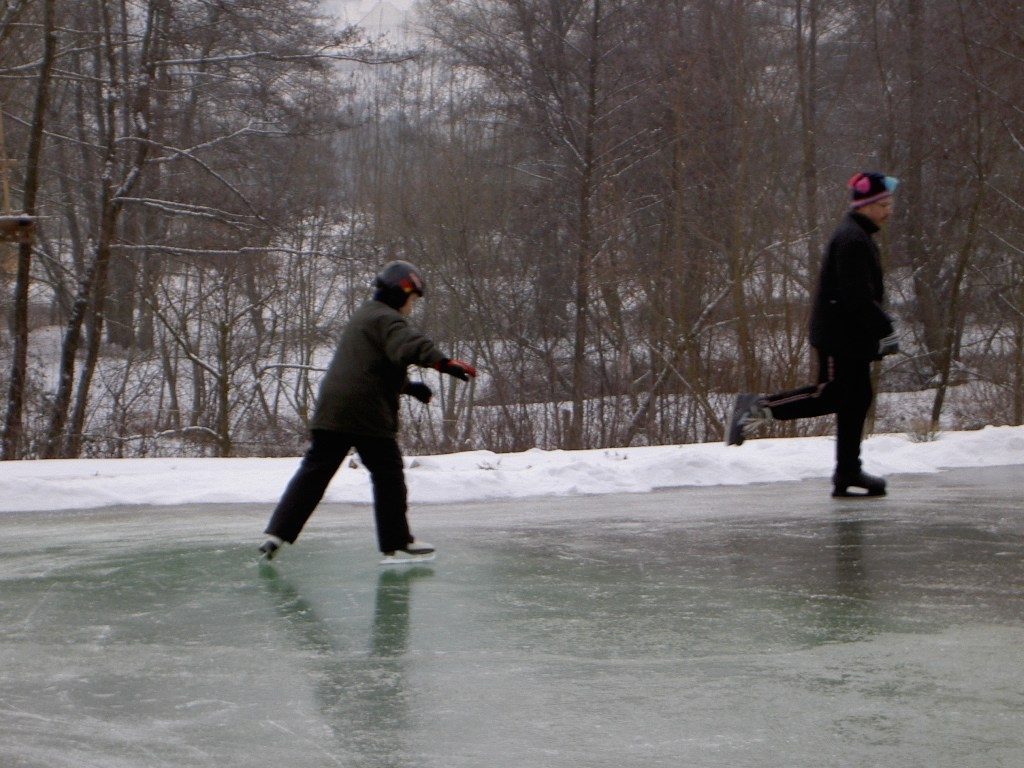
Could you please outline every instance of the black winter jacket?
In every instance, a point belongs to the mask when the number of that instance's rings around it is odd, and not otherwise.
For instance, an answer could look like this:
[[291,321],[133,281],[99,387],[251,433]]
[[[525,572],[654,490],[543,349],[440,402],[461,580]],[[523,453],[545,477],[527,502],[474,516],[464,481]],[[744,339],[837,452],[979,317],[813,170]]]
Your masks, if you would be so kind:
[[878,341],[894,332],[892,320],[882,308],[884,293],[879,249],[872,236],[879,229],[871,220],[854,211],[847,214],[835,231],[828,245],[821,269],[810,322],[810,344],[832,356],[871,360],[878,358]]
[[407,382],[407,366],[414,364],[429,368],[445,358],[425,335],[413,328],[401,313],[380,301],[370,300],[358,308],[343,331],[331,362],[321,384],[310,428],[343,432],[372,437],[394,437],[398,430],[399,396]]

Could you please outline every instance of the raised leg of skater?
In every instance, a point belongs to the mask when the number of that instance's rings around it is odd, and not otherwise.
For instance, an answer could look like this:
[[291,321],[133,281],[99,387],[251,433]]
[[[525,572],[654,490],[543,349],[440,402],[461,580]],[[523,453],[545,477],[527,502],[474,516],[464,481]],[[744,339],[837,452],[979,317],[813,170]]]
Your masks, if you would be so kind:
[[769,410],[773,420],[789,420],[808,418],[837,413],[843,399],[841,382],[837,382],[838,369],[835,358],[817,349],[818,374],[816,384],[768,395],[762,398],[759,404]]

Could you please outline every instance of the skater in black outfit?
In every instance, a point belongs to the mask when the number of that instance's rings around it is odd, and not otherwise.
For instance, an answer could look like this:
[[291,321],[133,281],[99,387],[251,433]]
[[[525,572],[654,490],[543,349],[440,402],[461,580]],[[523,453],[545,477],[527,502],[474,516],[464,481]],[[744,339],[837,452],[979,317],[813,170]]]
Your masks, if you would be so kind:
[[885,479],[867,474],[861,469],[860,450],[864,423],[873,398],[870,370],[871,362],[899,351],[892,320],[883,309],[883,277],[878,247],[872,237],[890,216],[893,204],[892,195],[898,183],[895,178],[872,172],[858,173],[849,182],[851,208],[831,237],[822,265],[810,323],[810,342],[818,357],[817,384],[770,395],[742,394],[736,398],[725,438],[728,445],[741,445],[750,430],[773,420],[789,420],[835,413],[837,417],[837,441],[833,496],[850,496],[850,487],[863,489],[863,495],[878,496],[886,494]]
[[428,337],[411,327],[407,320],[416,300],[424,295],[424,283],[418,270],[412,265],[398,260],[385,266],[377,278],[374,296],[355,312],[342,334],[321,385],[311,423],[311,444],[271,517],[265,531],[267,538],[259,550],[270,560],[284,542],[294,543],[349,451],[354,447],[371,475],[378,546],[387,559],[427,558],[435,551],[431,545],[413,540],[407,520],[407,494],[401,453],[397,442],[399,394],[408,394],[425,403],[433,397],[430,388],[422,382],[409,382],[407,366],[431,367],[465,381],[477,374],[472,365],[445,357]]

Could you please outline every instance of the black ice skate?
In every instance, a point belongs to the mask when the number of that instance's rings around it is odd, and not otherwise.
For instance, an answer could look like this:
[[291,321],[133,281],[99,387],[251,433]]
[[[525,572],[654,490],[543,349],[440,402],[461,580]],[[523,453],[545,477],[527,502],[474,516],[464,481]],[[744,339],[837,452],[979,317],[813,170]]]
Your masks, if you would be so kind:
[[734,405],[726,431],[726,445],[743,445],[747,432],[771,420],[771,414],[769,409],[760,404],[760,396],[752,393],[744,393],[736,396]]
[[259,547],[259,550],[267,560],[272,560],[283,543],[281,538],[274,536],[269,536],[265,542]]
[[[886,482],[884,478],[871,475],[859,470],[855,472],[836,472],[833,476],[833,497],[874,497],[886,495]],[[851,492],[850,488],[862,488],[864,492]]]
[[433,545],[422,542],[411,542],[404,548],[399,550],[384,552],[380,564],[382,565],[403,564],[432,561],[435,556],[435,549]]

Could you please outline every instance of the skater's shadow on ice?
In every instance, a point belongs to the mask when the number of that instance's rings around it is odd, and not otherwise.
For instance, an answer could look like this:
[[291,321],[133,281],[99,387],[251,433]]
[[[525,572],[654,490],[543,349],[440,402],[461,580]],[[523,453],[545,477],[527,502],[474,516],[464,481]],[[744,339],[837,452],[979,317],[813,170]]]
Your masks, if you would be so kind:
[[835,570],[836,590],[838,595],[857,600],[869,600],[871,596],[864,560],[864,524],[858,520],[841,520],[834,523],[834,541],[836,560]]
[[[432,576],[434,569],[424,566],[405,568],[390,568],[381,571],[377,580],[370,643],[371,656],[385,658],[402,656],[407,649],[410,626],[411,586],[414,582]],[[275,610],[296,632],[301,641],[301,648],[326,654],[343,651],[342,644],[314,607],[289,580],[282,576],[273,565],[263,562],[260,566],[260,576],[273,597]]]
[[833,524],[832,539],[828,546],[834,554],[833,583],[825,590],[819,605],[818,614],[820,641],[826,643],[863,641],[876,634],[879,630],[870,575],[866,566],[865,549],[865,531],[863,522],[859,520],[840,520]]
[[371,637],[371,651],[375,657],[398,657],[406,652],[408,645],[411,591],[411,585],[414,581],[434,575],[430,567],[418,567],[383,570],[378,577],[375,599],[374,619]]
[[354,760],[354,764],[381,767],[402,765],[408,756],[402,746],[409,724],[407,678],[404,658],[409,641],[412,582],[434,574],[428,567],[383,570],[378,576],[374,597],[373,618],[369,634],[369,648],[363,651],[350,640],[362,633],[356,628],[328,622],[307,598],[272,565],[264,563],[259,573],[274,603],[274,607],[302,651],[302,663],[309,668],[297,680],[312,680],[314,695],[325,722],[344,753]]

